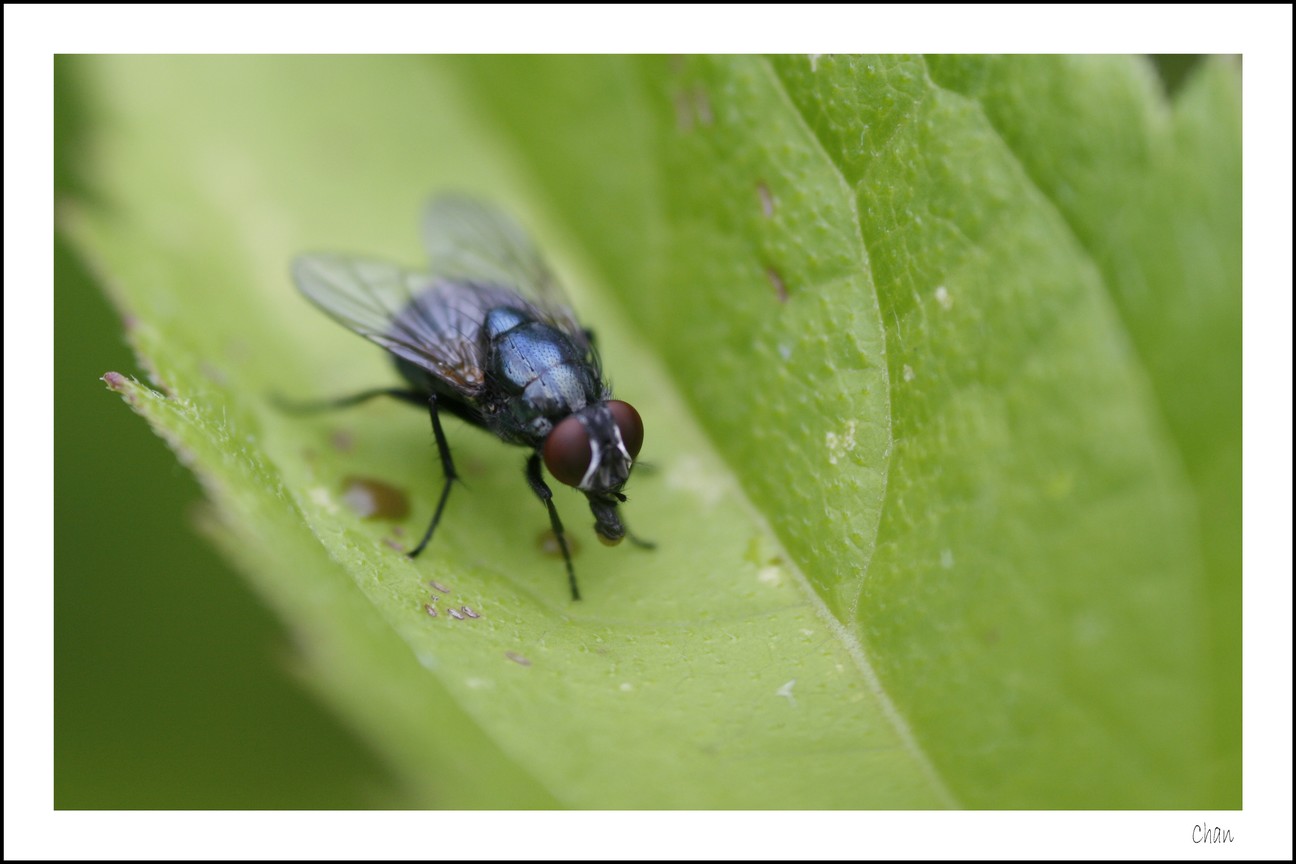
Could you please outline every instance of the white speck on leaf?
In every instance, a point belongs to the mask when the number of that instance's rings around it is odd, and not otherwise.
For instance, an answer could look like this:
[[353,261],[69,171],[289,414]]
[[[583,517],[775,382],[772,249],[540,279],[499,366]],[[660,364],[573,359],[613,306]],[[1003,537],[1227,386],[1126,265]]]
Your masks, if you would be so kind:
[[338,506],[326,488],[318,486],[308,489],[308,494],[312,503],[328,512],[330,514],[336,514],[338,511]]
[[796,701],[792,693],[792,689],[796,683],[796,679],[793,679],[783,685],[776,691],[776,695],[787,698],[791,707],[796,707]]
[[940,286],[935,289],[934,296],[937,302],[943,309],[948,310],[953,307],[953,299],[948,290],[945,286]]
[[854,450],[856,445],[855,437],[856,425],[855,420],[849,420],[846,429],[842,434],[831,432],[826,433],[825,442],[829,452],[828,462],[834,465],[847,453]]
[[902,375],[904,381],[907,382],[914,380],[916,374],[912,367],[907,364],[903,366]]

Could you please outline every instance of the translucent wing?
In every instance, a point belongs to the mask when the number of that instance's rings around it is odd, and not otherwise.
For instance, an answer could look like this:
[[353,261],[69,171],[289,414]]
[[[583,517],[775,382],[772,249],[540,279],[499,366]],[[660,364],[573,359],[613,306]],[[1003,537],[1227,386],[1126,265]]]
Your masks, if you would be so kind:
[[512,289],[540,313],[541,319],[566,333],[579,347],[591,349],[588,335],[578,322],[561,287],[526,233],[502,211],[473,199],[458,195],[442,195],[431,200],[425,209],[423,223],[423,240],[431,259],[432,273],[452,281],[470,281],[477,284]]
[[487,310],[499,306],[526,306],[515,293],[503,288],[461,282],[411,272],[396,265],[376,260],[331,254],[300,255],[293,263],[293,277],[300,291],[335,320],[401,358],[427,371],[465,397],[477,396],[485,386],[480,330]]

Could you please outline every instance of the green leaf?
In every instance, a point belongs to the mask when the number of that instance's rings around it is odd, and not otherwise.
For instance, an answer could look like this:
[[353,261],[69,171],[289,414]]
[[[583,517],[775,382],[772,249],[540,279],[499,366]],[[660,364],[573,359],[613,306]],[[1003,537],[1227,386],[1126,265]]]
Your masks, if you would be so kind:
[[[1240,413],[1240,208],[1240,112],[1236,69],[1208,62],[1167,106],[1138,60],[772,58],[97,58],[81,59],[65,88],[87,106],[83,184],[63,209],[62,225],[111,290],[154,386],[107,378],[200,476],[215,507],[207,529],[292,631],[303,676],[406,779],[411,803],[466,807],[1216,807],[1240,805],[1240,616]],[[447,430],[464,478],[430,549],[414,564],[391,548],[394,527],[359,519],[341,500],[346,476],[376,477],[410,496],[401,542],[423,529],[441,484],[426,417],[393,403],[308,420],[276,412],[267,394],[338,395],[394,380],[382,354],[319,316],[290,288],[286,262],[306,249],[361,252],[418,266],[417,213],[426,194],[450,186],[503,202],[535,230],[597,336],[616,390],[645,416],[647,471],[634,478],[626,514],[655,552],[593,544],[579,495],[559,494],[586,600],[569,601],[561,564],[536,546],[547,520],[520,477],[521,453],[465,426]],[[1203,389],[1218,410],[1206,424],[1191,422]],[[464,604],[481,617],[447,617]]]

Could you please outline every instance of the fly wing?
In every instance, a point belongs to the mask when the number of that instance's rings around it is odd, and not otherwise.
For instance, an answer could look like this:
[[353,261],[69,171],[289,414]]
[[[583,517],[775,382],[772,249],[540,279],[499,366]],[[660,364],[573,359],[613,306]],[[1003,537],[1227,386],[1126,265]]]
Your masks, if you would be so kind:
[[471,198],[459,195],[442,195],[431,200],[425,210],[423,224],[424,243],[431,259],[432,273],[451,281],[470,281],[478,285],[496,286],[514,291],[540,319],[565,333],[595,360],[588,333],[581,327],[559,283],[526,233],[502,211]]
[[293,277],[300,291],[335,320],[399,357],[426,370],[462,396],[472,398],[480,393],[485,383],[480,331],[487,310],[517,302],[512,292],[415,273],[387,262],[335,254],[310,254],[297,257],[293,264]]

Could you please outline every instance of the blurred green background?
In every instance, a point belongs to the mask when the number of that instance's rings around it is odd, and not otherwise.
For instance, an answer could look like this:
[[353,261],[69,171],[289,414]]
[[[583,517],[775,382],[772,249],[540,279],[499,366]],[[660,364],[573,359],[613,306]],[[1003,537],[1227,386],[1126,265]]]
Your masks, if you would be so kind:
[[[125,340],[122,320],[60,232],[55,233],[55,589],[55,808],[60,809],[337,809],[396,806],[395,782],[382,764],[293,678],[291,647],[278,621],[199,531],[206,504],[200,486],[153,431],[99,380],[107,372],[146,378]],[[55,199],[93,195],[84,180],[83,140],[90,118],[75,78],[76,56],[55,60]]]
[[391,780],[363,746],[291,678],[281,627],[194,527],[203,497],[197,482],[149,428],[97,379],[107,371],[142,375],[123,339],[120,320],[64,242],[56,237],[55,452],[55,566],[55,808],[66,809],[352,808],[384,805]]

